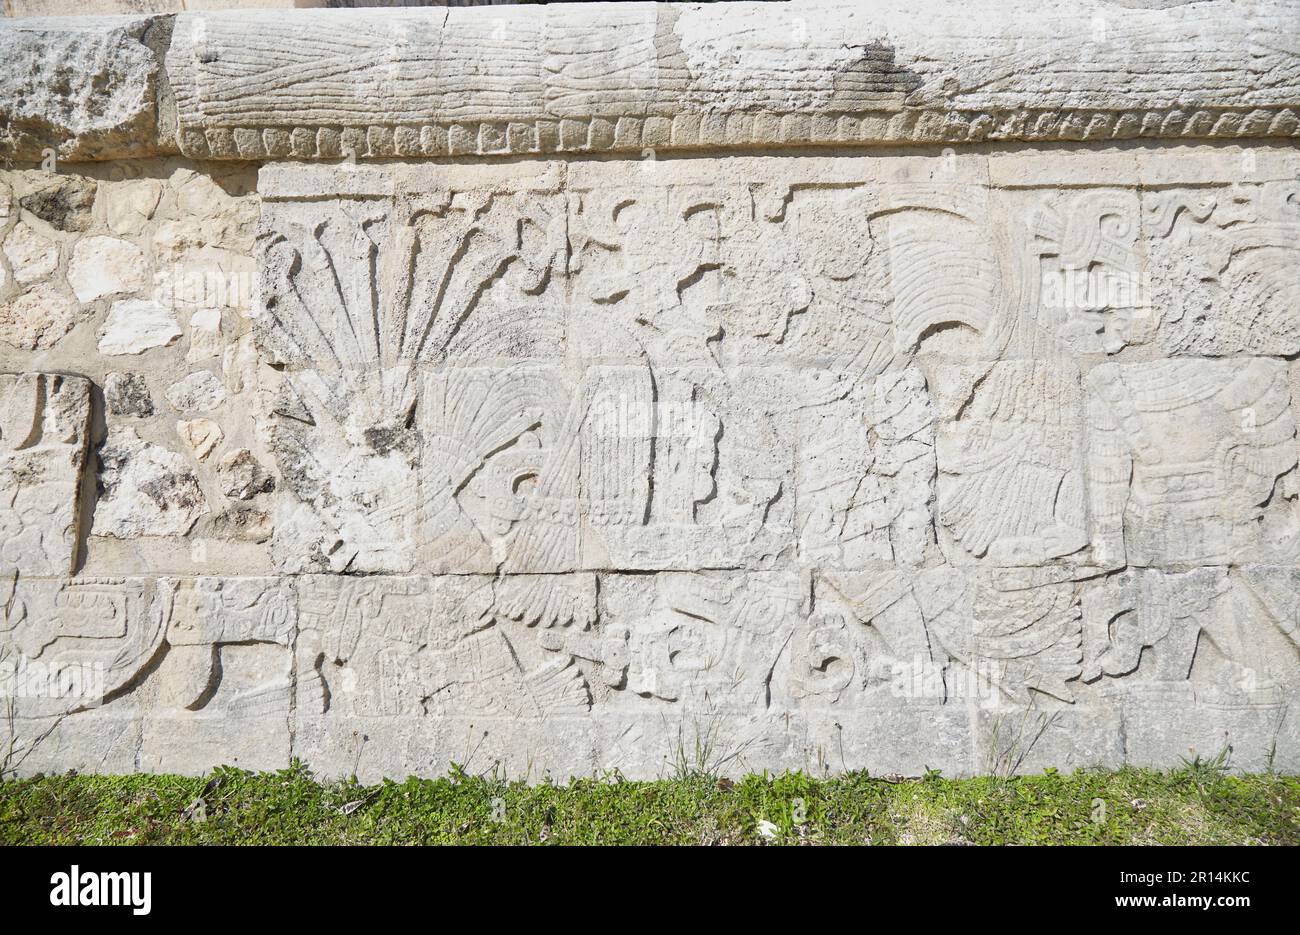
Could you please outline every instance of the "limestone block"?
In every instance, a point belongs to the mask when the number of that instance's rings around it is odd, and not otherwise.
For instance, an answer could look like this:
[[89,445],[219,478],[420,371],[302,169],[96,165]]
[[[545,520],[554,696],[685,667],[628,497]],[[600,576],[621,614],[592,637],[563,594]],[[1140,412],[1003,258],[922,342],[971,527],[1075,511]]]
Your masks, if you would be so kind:
[[647,701],[674,718],[681,714],[758,715],[767,710],[770,675],[800,618],[806,615],[812,591],[806,575],[796,572],[763,572],[741,575],[714,573],[666,573],[655,576],[653,592],[634,576],[602,576],[602,594],[609,620],[602,621],[604,665],[623,663],[627,670],[622,680],[614,682],[609,705],[622,711],[648,712]]
[[[180,149],[189,156],[227,159],[461,156],[519,153],[797,145],[850,145],[887,141],[944,143],[992,140],[1109,140],[1156,136],[1294,135],[1297,129],[1294,51],[1267,41],[1289,28],[1294,13],[1284,1],[1254,4],[1247,15],[1226,0],[1158,8],[1092,2],[1021,5],[982,0],[959,11],[892,0],[865,7],[841,0],[789,4],[731,4],[723,17],[706,5],[620,4],[617,9],[574,4],[496,11],[323,11],[287,18],[278,12],[184,13],[177,17],[165,67],[177,101]],[[288,39],[268,49],[258,38],[277,29]],[[1078,62],[1086,62],[1087,82],[1077,80]]]
[[200,486],[186,459],[172,451],[144,441],[135,429],[118,425],[111,427],[106,441],[100,452],[101,470],[99,476],[101,494],[95,511],[93,531],[95,535],[129,539],[145,536],[184,535],[208,509]]
[[29,188],[18,200],[19,206],[58,230],[69,232],[83,232],[90,226],[93,205],[98,187],[94,180],[78,176],[54,175],[44,172],[26,174]]
[[232,499],[241,500],[249,500],[258,495],[271,492],[275,489],[275,477],[266,471],[246,447],[231,452],[223,458],[218,466],[218,472],[222,480],[224,494]]
[[933,540],[933,507],[936,464],[932,404],[921,370],[909,369],[880,375],[873,383],[864,383],[846,399],[807,410],[800,428],[799,463],[796,484],[798,503],[799,556],[804,563],[824,568],[861,569],[875,562],[921,565]]
[[1080,552],[1087,546],[1083,460],[1082,392],[1076,369],[1069,360],[1007,360],[980,367],[945,370],[940,378],[950,386],[971,386],[956,418],[942,423],[936,434],[939,517],[949,561],[985,560],[1000,566],[1033,566]]
[[[868,704],[900,705],[960,703],[991,709],[1028,705],[1032,697],[1048,696],[1072,704],[1078,697],[1082,655],[1080,585],[1068,570],[1047,568],[956,571],[947,567],[919,573],[824,573],[815,587],[825,617],[809,637],[810,652],[791,674],[796,698],[801,690],[825,703],[860,697]],[[832,682],[817,673],[835,674],[827,665],[831,659],[839,661],[839,676]],[[856,633],[852,621],[868,626],[870,633]],[[821,692],[808,692],[808,684],[822,686]],[[825,691],[826,685],[835,685],[835,693]]]
[[[4,652],[6,668],[0,671],[15,700],[18,718],[39,719],[99,708],[110,712],[118,703],[104,704],[143,673],[164,641],[177,583],[169,579],[76,577],[72,578],[26,578],[17,574],[1,584],[5,597],[0,625],[0,647]],[[137,721],[139,713],[128,698],[120,714]],[[27,724],[21,732],[30,737],[40,724]]]
[[116,235],[123,236],[138,234],[147,222],[153,217],[163,190],[162,182],[152,179],[125,180],[108,188],[106,213],[108,226]]
[[183,413],[196,412],[208,412],[220,406],[226,398],[226,391],[219,378],[210,371],[200,370],[187,375],[170,386],[165,394],[170,404],[178,411]]
[[1296,517],[1289,505],[1288,479],[1297,467],[1296,431],[1286,369],[1281,362],[1264,358],[1234,360],[1175,359],[1143,364],[1106,364],[1091,371],[1088,378],[1089,449],[1087,453],[1093,554],[1102,565],[1168,566],[1263,562],[1288,553],[1296,534]]
[[1289,181],[1226,185],[1210,188],[1170,188],[1144,194],[1144,234],[1150,240],[1152,303],[1161,310],[1159,340],[1166,353],[1223,356],[1244,354],[1291,355],[1300,350],[1293,300],[1298,286],[1297,250],[1300,239],[1300,178]]
[[198,764],[237,763],[249,769],[271,769],[288,758],[293,692],[293,641],[297,632],[297,605],[292,583],[281,579],[204,577],[177,591],[167,632],[169,648],[144,688],[154,692],[155,700],[142,724],[141,768],[150,771],[193,770]]
[[53,373],[0,374],[0,492],[0,567],[32,575],[62,575],[74,572],[82,521],[81,495],[90,429],[91,405],[89,380]]
[[166,183],[175,196],[176,216],[159,223],[154,231],[152,243],[155,254],[164,261],[181,261],[195,255],[202,256],[215,250],[247,254],[251,249],[256,207],[249,199],[241,199],[226,190],[217,179],[185,167],[174,171]]
[[78,241],[73,251],[68,270],[68,281],[79,302],[87,303],[106,296],[137,291],[147,284],[145,258],[143,252],[131,242],[111,237],[89,237]]
[[[591,691],[582,669],[569,654],[548,651],[538,637],[539,631],[491,610],[498,598],[492,578],[481,576],[348,578],[333,575],[298,578],[300,635],[297,641],[296,755],[307,756],[333,774],[361,768],[369,775],[387,775],[404,768],[436,769],[465,754],[456,750],[467,738],[491,736],[483,755],[511,761],[513,768],[522,769],[528,751],[554,769],[569,771],[574,763],[593,763],[593,754],[579,752],[592,742],[584,716],[591,708]],[[595,581],[589,577],[584,581],[555,581],[555,585],[575,589],[585,584],[589,604],[594,605]],[[547,754],[545,737],[555,742]]]
[[15,281],[21,285],[27,285],[48,278],[58,266],[59,258],[58,245],[26,223],[20,222],[10,231],[3,244],[4,252],[9,261]]
[[221,310],[217,308],[201,309],[190,317],[190,343],[186,358],[187,363],[196,363],[213,357],[220,356],[224,348],[221,331]]

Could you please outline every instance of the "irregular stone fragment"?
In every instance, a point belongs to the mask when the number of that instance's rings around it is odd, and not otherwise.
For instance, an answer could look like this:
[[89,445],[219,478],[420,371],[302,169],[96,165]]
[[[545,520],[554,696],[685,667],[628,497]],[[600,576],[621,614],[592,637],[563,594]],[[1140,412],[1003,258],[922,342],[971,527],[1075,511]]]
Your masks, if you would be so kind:
[[95,511],[93,531],[95,535],[127,539],[149,536],[178,536],[186,534],[208,509],[197,478],[181,455],[142,440],[134,428],[113,425],[100,454],[101,471],[99,477],[101,492]]
[[175,192],[178,218],[163,221],[158,225],[153,238],[154,251],[161,260],[180,261],[191,255],[210,253],[215,249],[247,254],[252,248],[257,212],[256,199],[238,197],[227,192],[213,178],[190,169],[177,169],[167,183]]
[[217,408],[226,399],[226,391],[219,378],[205,370],[192,373],[173,384],[166,392],[167,399],[176,410],[183,412],[199,411],[204,412]]
[[41,351],[50,349],[76,325],[79,310],[76,303],[55,289],[51,284],[43,283],[0,306],[0,340],[20,349]]
[[224,433],[218,424],[208,419],[195,419],[186,421],[179,421],[176,425],[177,432],[193,452],[197,461],[204,461],[220,443],[224,437]]
[[148,283],[145,256],[139,248],[127,241],[110,237],[99,236],[83,238],[74,247],[67,274],[68,281],[79,301],[87,303],[106,296],[140,290]]
[[153,216],[159,202],[163,188],[162,182],[155,179],[134,179],[113,184],[105,189],[104,194],[107,203],[106,218],[110,229],[116,234],[123,236],[138,234]]
[[190,343],[186,358],[187,363],[193,363],[221,355],[224,348],[221,330],[221,310],[217,308],[207,308],[194,313],[190,320]]
[[137,373],[112,372],[106,375],[104,389],[106,406],[109,414],[117,416],[133,416],[141,418],[148,418],[154,414],[155,408],[144,376]]
[[81,528],[81,494],[90,424],[90,382],[83,378],[58,374],[30,373],[22,374],[0,374],[0,567],[31,575],[65,575],[73,573]]
[[264,469],[247,448],[241,448],[227,454],[218,465],[218,471],[223,487],[223,493],[228,497],[239,500],[248,500],[259,494],[272,492],[275,488],[275,477]]
[[18,200],[21,207],[57,229],[68,232],[83,232],[90,226],[97,185],[94,180],[80,176],[58,175],[47,175]]
[[47,278],[58,267],[59,249],[56,243],[38,232],[25,222],[19,222],[5,239],[3,248],[12,268],[15,282],[25,285]]
[[129,299],[116,302],[111,307],[108,318],[101,332],[98,346],[100,353],[108,355],[140,354],[153,348],[169,346],[177,341],[183,332],[173,312],[149,300]]

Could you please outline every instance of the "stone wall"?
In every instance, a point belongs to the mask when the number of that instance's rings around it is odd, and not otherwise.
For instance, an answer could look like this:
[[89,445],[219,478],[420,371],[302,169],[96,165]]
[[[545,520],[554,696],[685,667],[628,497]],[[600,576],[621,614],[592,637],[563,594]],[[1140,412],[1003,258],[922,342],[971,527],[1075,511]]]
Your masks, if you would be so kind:
[[1300,455],[1293,398],[1300,389],[1300,6],[1293,2],[881,3],[559,5],[478,9],[229,13],[9,20],[0,29],[0,581],[0,769],[197,772],[222,763],[277,769],[296,756],[326,775],[438,775],[453,763],[535,779],[616,770],[635,778],[686,769],[983,773],[1226,757],[1236,769],[1300,769]]

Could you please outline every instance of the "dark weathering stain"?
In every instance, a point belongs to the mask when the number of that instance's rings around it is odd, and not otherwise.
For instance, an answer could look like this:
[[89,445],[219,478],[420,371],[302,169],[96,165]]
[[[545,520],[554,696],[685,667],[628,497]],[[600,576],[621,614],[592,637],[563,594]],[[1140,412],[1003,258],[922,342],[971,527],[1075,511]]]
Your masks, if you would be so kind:
[[858,58],[835,74],[833,81],[833,100],[848,110],[869,109],[883,105],[895,105],[922,85],[922,78],[914,72],[896,64],[896,49],[888,42],[880,41],[862,46]]

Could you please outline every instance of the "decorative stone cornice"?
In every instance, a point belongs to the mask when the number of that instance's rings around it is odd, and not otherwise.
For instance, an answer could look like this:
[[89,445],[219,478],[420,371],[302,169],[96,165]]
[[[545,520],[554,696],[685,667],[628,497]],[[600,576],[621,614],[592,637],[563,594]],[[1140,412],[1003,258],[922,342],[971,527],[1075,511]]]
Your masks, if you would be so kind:
[[[1098,141],[1149,138],[1293,138],[1300,135],[1300,7],[1292,0],[1165,2],[1158,0],[982,0],[952,5],[911,0],[794,3],[556,5],[453,9],[190,13],[174,16],[16,21],[0,25],[0,112],[15,158],[31,158],[40,145],[54,145],[65,158],[103,158],[150,151],[230,159],[435,157],[564,152],[639,154],[643,151],[999,141]],[[68,54],[51,56],[41,46],[65,48]]]

